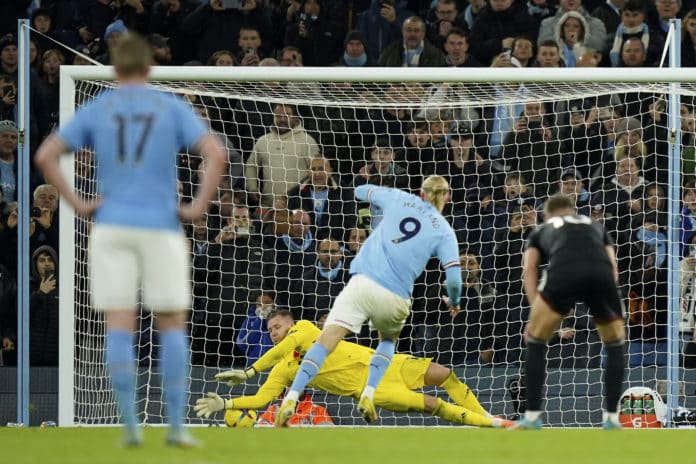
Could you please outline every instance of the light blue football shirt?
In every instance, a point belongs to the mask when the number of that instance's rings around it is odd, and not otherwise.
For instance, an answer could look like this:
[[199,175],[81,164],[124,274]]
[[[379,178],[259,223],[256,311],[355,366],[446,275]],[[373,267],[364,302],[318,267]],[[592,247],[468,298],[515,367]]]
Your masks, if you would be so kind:
[[450,225],[434,206],[418,197],[400,190],[366,184],[355,188],[355,197],[361,201],[367,201],[383,210],[383,219],[370,235],[351,264],[350,274],[362,274],[401,297],[410,298],[414,283],[432,256],[437,256],[444,269],[459,266],[459,255],[456,237]]
[[179,230],[179,226],[176,186],[176,156],[181,148],[194,145],[209,131],[189,106],[175,96],[148,88],[143,85],[127,85],[115,90],[105,92],[78,110],[72,120],[58,130],[58,135],[69,149],[91,146],[95,152],[97,168],[96,172],[98,193],[103,200],[95,215],[95,222],[99,223],[153,229]]

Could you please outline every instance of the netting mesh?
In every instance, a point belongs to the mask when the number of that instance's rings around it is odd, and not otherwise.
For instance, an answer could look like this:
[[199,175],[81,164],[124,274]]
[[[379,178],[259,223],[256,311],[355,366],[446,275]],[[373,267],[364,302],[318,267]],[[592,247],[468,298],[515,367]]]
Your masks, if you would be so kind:
[[[414,288],[412,312],[397,349],[453,367],[492,413],[510,416],[519,412],[518,378],[523,350],[522,335],[529,310],[522,288],[522,255],[527,234],[543,219],[541,211],[547,196],[559,191],[575,196],[579,212],[604,223],[617,244],[621,290],[626,304],[631,384],[653,386],[666,378],[667,332],[667,236],[668,136],[665,98],[668,84],[603,83],[563,84],[418,83],[168,82],[153,84],[162,90],[185,95],[228,145],[229,167],[220,184],[218,197],[205,220],[188,227],[194,294],[189,325],[192,351],[191,402],[211,389],[228,396],[231,390],[210,380],[218,369],[247,365],[270,346],[262,314],[271,305],[288,307],[298,319],[320,320],[350,277],[347,270],[362,241],[379,222],[381,212],[353,200],[352,187],[367,182],[417,192],[424,177],[436,173],[447,177],[452,187],[452,202],[445,210],[460,243],[464,288],[461,314],[453,321],[441,303],[443,275],[433,261]],[[586,426],[601,421],[601,346],[586,308],[580,303],[550,342],[546,408],[551,425]],[[103,319],[91,309],[86,261],[88,222],[76,224],[75,277],[75,421],[79,423],[115,423],[119,417],[103,365]],[[148,312],[142,311],[138,336],[139,384],[137,401],[147,423],[164,421],[157,367],[158,336]],[[682,179],[686,184],[696,176],[692,96],[696,87],[682,86]],[[95,157],[86,149],[76,153],[76,187],[84,195],[95,195]],[[200,159],[183,152],[177,159],[181,198],[190,198],[198,182]],[[317,394],[314,400],[326,403],[337,424],[357,424],[348,400]],[[114,83],[103,81],[76,81],[76,106],[80,106]],[[382,424],[418,425],[441,423],[428,416],[383,413]],[[696,220],[696,194],[684,188],[684,221]],[[694,332],[693,310],[684,309],[683,334]],[[351,340],[374,346],[377,340],[366,330]],[[259,381],[233,391],[234,396],[254,393]],[[685,234],[680,259],[689,253]]]

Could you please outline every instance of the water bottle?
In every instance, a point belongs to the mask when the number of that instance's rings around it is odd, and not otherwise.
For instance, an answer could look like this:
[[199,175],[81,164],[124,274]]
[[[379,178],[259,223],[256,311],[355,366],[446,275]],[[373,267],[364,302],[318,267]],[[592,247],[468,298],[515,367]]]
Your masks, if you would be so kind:
[[624,397],[622,404],[621,414],[626,415],[630,415],[631,413],[631,398],[627,396],[628,397]]
[[643,398],[639,398],[635,397],[632,404],[633,414],[640,415],[644,414],[643,402]]
[[42,423],[41,421],[40,427],[42,428],[57,427],[57,425],[55,421],[43,421]]
[[648,396],[646,396],[644,400],[644,408],[645,414],[651,415],[655,415],[655,410],[654,401],[652,397]]

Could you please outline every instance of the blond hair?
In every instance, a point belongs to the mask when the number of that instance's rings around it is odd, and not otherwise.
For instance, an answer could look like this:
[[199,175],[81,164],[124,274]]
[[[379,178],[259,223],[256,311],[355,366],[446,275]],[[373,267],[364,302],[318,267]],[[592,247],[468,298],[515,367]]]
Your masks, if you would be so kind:
[[449,192],[449,185],[447,181],[444,177],[437,175],[432,175],[425,179],[425,180],[422,184],[421,189],[425,194],[425,199],[441,211],[444,207],[447,200],[447,196]]
[[139,35],[131,33],[121,38],[111,52],[113,65],[117,74],[122,77],[146,76],[152,63],[153,51],[149,43]]

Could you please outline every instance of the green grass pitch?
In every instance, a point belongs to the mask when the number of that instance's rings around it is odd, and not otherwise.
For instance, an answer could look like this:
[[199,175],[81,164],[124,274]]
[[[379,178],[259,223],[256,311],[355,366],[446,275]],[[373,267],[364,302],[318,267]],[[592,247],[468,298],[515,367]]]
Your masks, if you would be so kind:
[[365,463],[394,464],[425,463],[439,464],[540,463],[577,464],[600,463],[621,464],[695,462],[693,445],[696,432],[692,430],[631,430],[613,431],[574,429],[547,429],[539,431],[516,431],[463,428],[366,428],[251,429],[195,428],[191,432],[205,444],[201,449],[174,449],[163,446],[165,428],[146,428],[145,444],[139,449],[123,449],[117,444],[121,434],[119,428],[34,428],[22,429],[0,428],[0,453],[3,462],[14,464],[64,463],[69,464],[160,464],[217,464],[290,463],[361,464]]

